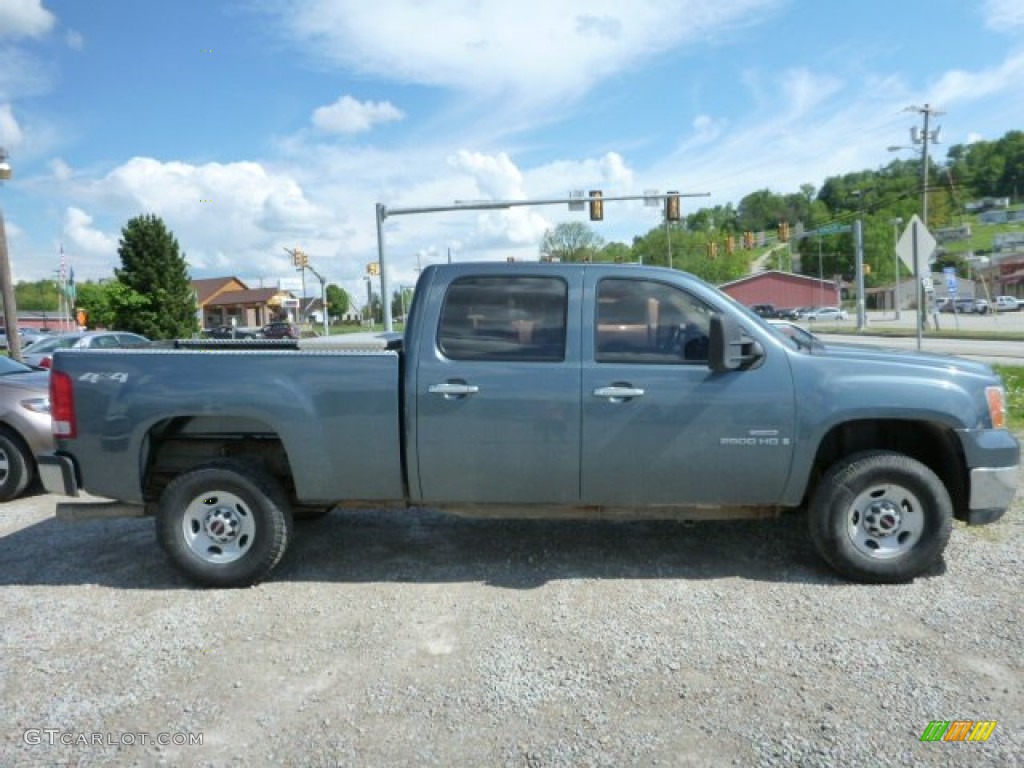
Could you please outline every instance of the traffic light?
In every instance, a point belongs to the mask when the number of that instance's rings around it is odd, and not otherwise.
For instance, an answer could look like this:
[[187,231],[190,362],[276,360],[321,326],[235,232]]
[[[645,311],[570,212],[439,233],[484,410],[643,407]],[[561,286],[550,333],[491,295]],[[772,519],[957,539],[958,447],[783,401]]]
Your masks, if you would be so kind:
[[308,264],[308,255],[300,249],[297,248],[292,251],[294,266],[298,268],[306,267]]
[[375,276],[380,275],[380,267],[379,262],[369,262],[366,269],[368,275]]
[[589,196],[590,200],[589,205],[589,217],[591,221],[599,221],[603,220],[603,207],[602,192],[599,190],[589,190]]
[[866,276],[871,274],[871,265],[868,263],[864,263],[863,268],[863,272]]
[[667,221],[679,221],[681,217],[681,207],[679,193],[676,191],[668,191],[665,201],[665,216]]

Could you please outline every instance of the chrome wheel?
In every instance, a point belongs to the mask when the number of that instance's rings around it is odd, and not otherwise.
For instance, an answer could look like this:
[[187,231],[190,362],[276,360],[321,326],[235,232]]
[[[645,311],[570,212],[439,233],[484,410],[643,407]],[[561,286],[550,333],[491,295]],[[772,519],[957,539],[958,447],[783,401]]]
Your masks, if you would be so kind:
[[906,488],[893,484],[879,484],[870,487],[858,495],[851,506],[848,515],[847,533],[857,550],[874,558],[883,559],[897,557],[912,548],[920,538],[925,526],[923,506],[918,498]]
[[208,562],[222,564],[233,562],[247,553],[254,542],[256,527],[253,512],[242,498],[232,493],[224,492],[211,492],[195,498],[188,505],[182,519],[183,535],[188,548],[197,556]]

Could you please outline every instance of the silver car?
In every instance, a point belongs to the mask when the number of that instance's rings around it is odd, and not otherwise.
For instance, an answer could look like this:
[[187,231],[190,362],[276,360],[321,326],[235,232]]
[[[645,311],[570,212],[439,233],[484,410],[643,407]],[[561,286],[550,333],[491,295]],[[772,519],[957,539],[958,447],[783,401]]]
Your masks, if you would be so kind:
[[49,372],[36,370],[5,356],[0,356],[0,502],[8,501],[22,494],[37,474],[35,455],[55,449],[50,425]]
[[51,367],[53,353],[59,349],[106,349],[150,346],[150,341],[145,337],[133,333],[113,331],[88,331],[76,333],[63,334],[40,340],[35,342],[22,353],[22,360],[28,365],[45,368]]

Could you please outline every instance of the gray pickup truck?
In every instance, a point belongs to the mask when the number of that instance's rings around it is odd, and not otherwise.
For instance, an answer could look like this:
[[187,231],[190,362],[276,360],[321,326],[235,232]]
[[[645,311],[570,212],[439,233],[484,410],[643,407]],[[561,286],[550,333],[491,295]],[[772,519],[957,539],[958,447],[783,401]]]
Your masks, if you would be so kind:
[[176,567],[202,586],[248,586],[266,577],[282,557],[293,534],[293,519],[320,515],[338,505],[421,506],[479,515],[707,519],[774,516],[788,509],[806,509],[812,541],[825,560],[846,577],[865,582],[905,582],[934,566],[947,544],[954,518],[973,524],[992,523],[1005,513],[1015,494],[1021,448],[1005,425],[1004,387],[989,366],[960,359],[832,345],[807,345],[778,331],[719,291],[688,274],[643,266],[493,263],[431,266],[421,274],[405,333],[358,339],[335,337],[297,341],[209,342],[197,348],[57,352],[51,374],[51,410],[57,450],[38,459],[47,491],[76,497],[80,490],[112,500],[98,511],[83,501],[58,503],[60,517],[130,514],[155,516],[158,540]]

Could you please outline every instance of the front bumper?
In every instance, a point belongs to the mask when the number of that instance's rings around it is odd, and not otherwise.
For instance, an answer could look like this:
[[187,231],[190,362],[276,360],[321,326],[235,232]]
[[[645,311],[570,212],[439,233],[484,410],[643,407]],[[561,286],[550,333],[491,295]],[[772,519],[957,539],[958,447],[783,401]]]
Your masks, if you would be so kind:
[[1010,506],[1016,493],[1020,469],[1019,465],[998,468],[975,468],[970,471],[971,490],[969,508],[964,518],[968,524],[977,525],[995,522],[1002,517]]
[[50,453],[37,456],[37,463],[40,479],[47,493],[76,497],[80,495],[76,469],[73,461],[70,457],[55,453]]

